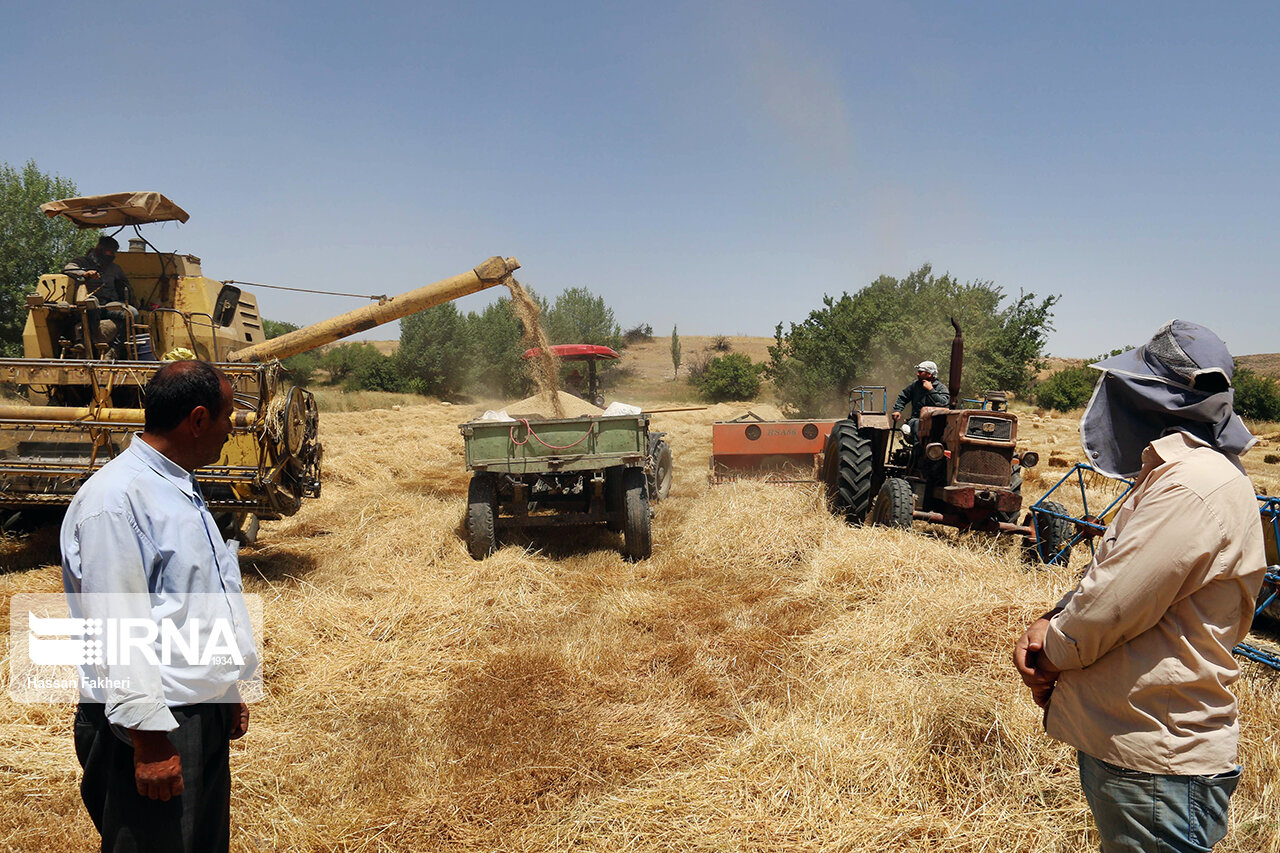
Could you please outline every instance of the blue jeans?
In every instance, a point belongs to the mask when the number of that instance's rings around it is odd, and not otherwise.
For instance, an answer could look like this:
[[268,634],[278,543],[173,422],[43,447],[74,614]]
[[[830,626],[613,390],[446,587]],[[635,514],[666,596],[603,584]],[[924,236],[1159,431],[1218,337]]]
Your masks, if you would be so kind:
[[1210,851],[1226,834],[1229,799],[1241,778],[1241,768],[1214,776],[1156,775],[1119,767],[1078,752],[1081,785],[1102,838],[1101,853],[1154,853],[1166,851],[1185,853]]

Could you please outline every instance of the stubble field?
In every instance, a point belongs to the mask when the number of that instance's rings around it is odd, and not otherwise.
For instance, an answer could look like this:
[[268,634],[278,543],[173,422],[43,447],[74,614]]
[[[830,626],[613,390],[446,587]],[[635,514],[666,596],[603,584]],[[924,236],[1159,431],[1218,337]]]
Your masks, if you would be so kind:
[[[1096,846],[1069,749],[1047,739],[1008,659],[1022,628],[1072,584],[1081,567],[1027,570],[1013,541],[921,527],[909,532],[848,527],[825,512],[815,489],[707,483],[711,421],[741,414],[742,404],[652,416],[675,450],[676,478],[671,497],[655,507],[653,558],[632,565],[619,558],[616,533],[565,531],[473,562],[460,536],[467,482],[457,424],[474,415],[473,408],[427,403],[401,408],[324,414],[325,492],[293,518],[263,525],[259,543],[241,554],[247,589],[265,599],[265,700],[254,706],[249,735],[233,746],[233,849],[240,851],[591,851],[1078,851]],[[0,697],[0,850],[85,851],[96,849],[96,835],[79,801],[69,706],[20,705]],[[1240,684],[1245,778],[1233,802],[1232,830],[1220,851],[1280,850],[1280,690],[1270,672],[1248,665]],[[59,591],[55,535],[50,531],[3,543],[0,593]],[[1079,458],[1074,419],[1026,415],[1022,438],[1046,460],[1026,477],[1026,493],[1038,496],[1063,471],[1048,460]],[[1261,462],[1280,439],[1280,425],[1262,425],[1272,438],[1249,458],[1256,485],[1278,493],[1280,467]]]

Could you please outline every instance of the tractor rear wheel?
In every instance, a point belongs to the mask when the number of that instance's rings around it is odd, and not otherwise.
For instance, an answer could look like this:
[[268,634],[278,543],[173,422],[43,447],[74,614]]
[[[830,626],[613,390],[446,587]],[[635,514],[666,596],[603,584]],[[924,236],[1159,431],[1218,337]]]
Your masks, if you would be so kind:
[[1039,504],[1046,513],[1029,512],[1023,524],[1027,526],[1033,526],[1036,532],[1036,539],[1024,538],[1023,553],[1026,562],[1062,566],[1068,565],[1071,554],[1071,544],[1074,534],[1073,523],[1067,518],[1057,516],[1069,516],[1068,511],[1062,504],[1050,501],[1045,501]]
[[665,440],[658,439],[650,450],[651,466],[648,476],[649,498],[654,502],[665,499],[669,494],[673,477],[673,460],[671,448]]
[[473,559],[482,560],[497,549],[497,497],[495,476],[487,473],[476,473],[471,479],[468,491],[468,509],[466,519],[467,542],[469,553]]
[[826,447],[824,465],[824,476],[827,498],[833,512],[844,517],[847,522],[855,524],[863,523],[871,503],[872,459],[872,444],[870,438],[860,433],[854,420],[844,420],[836,423],[831,431]]
[[622,551],[624,557],[631,561],[646,559],[651,555],[652,547],[650,512],[645,473],[642,468],[627,468],[623,474],[623,482],[625,513],[623,532],[624,544]]
[[910,528],[913,522],[914,494],[909,483],[902,478],[890,477],[885,480],[876,497],[871,513],[871,524],[902,529]]

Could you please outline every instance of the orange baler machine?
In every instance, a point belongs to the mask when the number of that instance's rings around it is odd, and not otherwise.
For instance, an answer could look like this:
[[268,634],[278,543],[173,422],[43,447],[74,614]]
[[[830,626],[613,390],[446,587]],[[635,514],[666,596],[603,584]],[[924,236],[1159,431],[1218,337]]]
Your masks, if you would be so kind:
[[821,458],[835,420],[789,420],[767,421],[750,412],[734,420],[713,422],[710,482],[717,484],[740,479],[755,479],[781,483],[810,483],[819,480]]

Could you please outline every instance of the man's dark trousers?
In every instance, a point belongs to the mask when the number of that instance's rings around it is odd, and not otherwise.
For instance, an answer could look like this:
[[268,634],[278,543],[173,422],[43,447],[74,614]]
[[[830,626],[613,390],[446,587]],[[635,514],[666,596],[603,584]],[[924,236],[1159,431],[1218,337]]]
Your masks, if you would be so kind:
[[76,752],[84,772],[81,788],[83,801],[102,838],[103,853],[205,853],[225,853],[229,847],[229,812],[230,796],[229,737],[235,705],[213,703],[170,708],[180,727],[167,735],[180,756],[183,770],[184,793],[167,801],[152,800],[138,793],[135,781],[132,747],[112,731],[101,704],[82,703],[77,711],[74,730]]

